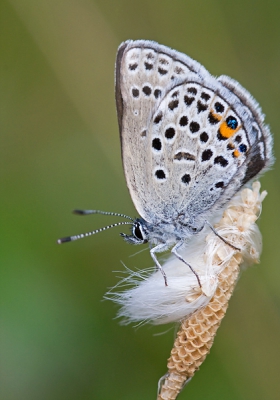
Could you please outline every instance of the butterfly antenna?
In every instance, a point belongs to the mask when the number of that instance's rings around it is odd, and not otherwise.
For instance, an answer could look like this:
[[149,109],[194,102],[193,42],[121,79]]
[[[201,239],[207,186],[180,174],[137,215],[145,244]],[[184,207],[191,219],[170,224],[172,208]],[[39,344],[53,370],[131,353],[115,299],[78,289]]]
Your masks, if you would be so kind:
[[70,236],[58,239],[57,242],[59,244],[66,243],[64,242],[69,242],[84,238],[85,237],[91,236],[98,233],[114,227],[122,225],[132,225],[132,223],[128,222],[119,222],[114,224],[106,226],[97,230],[81,234],[73,236]]
[[122,217],[130,220],[133,221],[133,218],[130,217],[126,215],[118,213],[112,212],[108,212],[97,210],[79,210],[75,209],[74,211],[73,209],[73,213],[79,215],[99,214],[106,215]]

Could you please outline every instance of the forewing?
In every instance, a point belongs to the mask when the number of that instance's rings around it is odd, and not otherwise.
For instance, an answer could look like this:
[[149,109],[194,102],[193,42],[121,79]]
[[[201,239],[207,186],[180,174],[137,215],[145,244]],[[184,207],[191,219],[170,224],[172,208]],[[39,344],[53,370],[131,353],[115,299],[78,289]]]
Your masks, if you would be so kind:
[[152,221],[157,214],[159,219],[163,216],[163,199],[157,198],[154,186],[154,179],[151,174],[152,164],[152,153],[149,130],[153,116],[161,101],[172,88],[192,75],[209,75],[207,71],[198,63],[185,55],[150,41],[129,41],[122,44],[118,51],[116,65],[116,99],[122,149],[123,164],[127,185],[136,208],[140,215],[148,221]]

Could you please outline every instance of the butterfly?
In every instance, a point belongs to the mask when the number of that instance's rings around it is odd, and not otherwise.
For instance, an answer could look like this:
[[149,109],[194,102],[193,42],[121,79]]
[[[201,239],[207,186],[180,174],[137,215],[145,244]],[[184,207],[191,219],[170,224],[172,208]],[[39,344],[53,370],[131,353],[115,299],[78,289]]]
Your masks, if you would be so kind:
[[121,234],[128,243],[135,244],[149,243],[151,256],[157,267],[162,272],[167,286],[167,278],[155,254],[171,248],[171,252],[191,268],[200,283],[199,277],[193,268],[179,253],[179,248],[192,237],[200,233],[206,224],[216,233],[210,222],[212,216],[227,203],[241,187],[271,166],[273,162],[272,147],[272,138],[268,126],[264,124],[264,117],[257,102],[238,82],[226,76],[214,77],[200,64],[186,55],[152,41],[141,40],[133,41],[129,40],[121,44],[117,53],[115,76],[115,93],[121,144],[123,165],[126,181],[132,200],[140,217],[135,219],[122,214],[103,212],[99,210],[75,211],[79,214],[101,213],[129,218],[131,222],[122,222],[85,234],[60,239],[59,243],[70,241],[94,234],[111,227],[126,224],[132,224],[132,231],[131,235]]

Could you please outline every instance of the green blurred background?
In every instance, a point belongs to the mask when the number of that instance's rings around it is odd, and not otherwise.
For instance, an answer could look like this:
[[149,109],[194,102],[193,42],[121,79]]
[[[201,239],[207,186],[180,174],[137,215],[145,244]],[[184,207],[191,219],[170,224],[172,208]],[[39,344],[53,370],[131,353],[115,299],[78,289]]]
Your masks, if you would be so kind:
[[[152,39],[186,53],[203,64],[214,75],[226,74],[236,79],[250,91],[261,104],[275,137],[275,155],[280,154],[278,131],[280,84],[280,2],[267,0],[158,1],[100,0],[1,0],[1,79],[0,83],[1,111],[1,284],[1,375],[0,392],[1,400],[64,399],[127,399],[131,400],[156,399],[157,380],[166,372],[166,361],[173,343],[175,326],[150,327],[121,326],[114,318],[117,308],[112,302],[102,300],[104,293],[119,280],[117,271],[124,270],[121,260],[130,268],[150,267],[152,263],[148,251],[130,258],[139,249],[126,245],[118,235],[122,229],[111,230],[89,239],[61,246],[55,244],[58,237],[95,229],[117,220],[103,216],[79,217],[70,214],[73,208],[94,208],[125,213],[134,217],[136,213],[127,190],[121,164],[119,137],[114,100],[114,64],[117,46],[126,39]],[[280,312],[279,177],[277,166],[262,178],[262,188],[268,191],[259,223],[264,238],[264,249],[260,265],[254,266],[243,273],[233,296],[228,313],[220,328],[210,355],[179,398],[184,399],[279,399]]]

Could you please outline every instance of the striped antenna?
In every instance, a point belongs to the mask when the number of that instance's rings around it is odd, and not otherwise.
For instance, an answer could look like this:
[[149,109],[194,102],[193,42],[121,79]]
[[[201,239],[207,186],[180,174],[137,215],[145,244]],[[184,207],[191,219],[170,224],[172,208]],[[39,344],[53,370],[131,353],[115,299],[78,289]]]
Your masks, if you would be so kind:
[[97,210],[73,210],[73,213],[79,215],[99,214],[106,215],[122,217],[130,220],[133,221],[133,218],[130,217],[126,215],[118,213],[112,212],[108,212]]
[[114,224],[106,226],[97,230],[78,235],[65,237],[57,240],[57,243],[60,244],[67,242],[69,242],[84,238],[85,237],[91,236],[98,233],[111,228],[122,225],[133,225],[133,223],[129,222],[119,222]]

